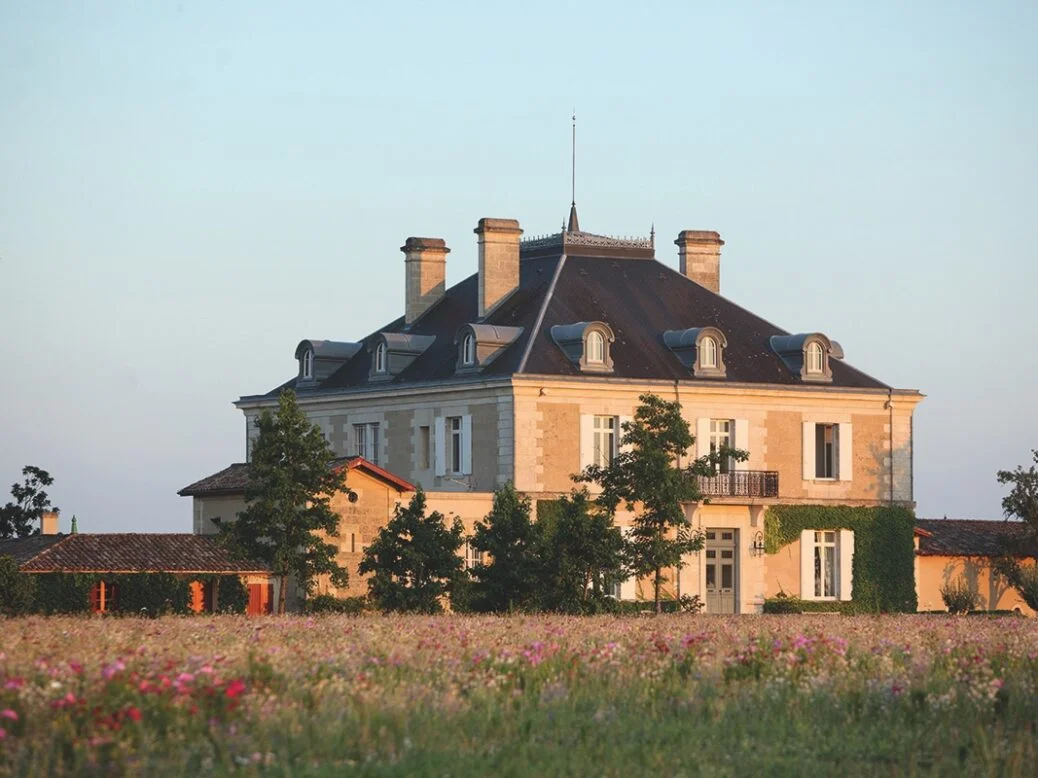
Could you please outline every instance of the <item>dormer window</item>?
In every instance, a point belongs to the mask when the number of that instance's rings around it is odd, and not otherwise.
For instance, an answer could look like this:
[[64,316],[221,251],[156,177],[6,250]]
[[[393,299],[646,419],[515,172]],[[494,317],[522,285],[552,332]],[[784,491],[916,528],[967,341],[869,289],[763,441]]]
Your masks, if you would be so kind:
[[668,330],[663,333],[664,343],[692,373],[696,378],[726,378],[726,367],[723,354],[728,342],[724,334],[718,327],[708,326],[678,330]]
[[771,336],[770,343],[772,350],[780,357],[787,368],[802,381],[814,383],[829,383],[833,380],[830,364],[830,357],[842,358],[843,352],[838,344],[833,344],[826,335],[816,332],[791,335]]
[[454,338],[454,343],[457,349],[456,373],[463,374],[480,372],[517,340],[524,330],[520,327],[509,327],[479,323],[469,323],[459,328]]
[[475,338],[470,332],[464,336],[462,343],[462,350],[461,359],[462,365],[467,366],[473,365],[475,360]]
[[307,349],[303,352],[302,361],[302,367],[301,371],[303,380],[313,380],[313,363],[314,353],[312,349]]
[[582,372],[596,373],[609,373],[613,371],[613,362],[610,351],[615,338],[609,325],[603,322],[579,322],[574,324],[556,325],[551,328],[551,336],[570,361],[579,367]]
[[717,342],[712,336],[706,336],[701,339],[700,346],[701,351],[700,360],[700,366],[704,368],[711,368],[715,369],[717,366]]
[[588,333],[585,343],[585,359],[588,364],[596,365],[600,365],[604,363],[605,355],[605,345],[604,338],[601,332],[594,330]]
[[807,344],[806,351],[806,373],[814,375],[821,375],[824,371],[824,360],[823,349],[821,345],[818,341],[812,341]]
[[384,342],[379,342],[375,351],[375,356],[374,373],[383,374],[386,372],[386,346]]
[[307,384],[319,383],[324,381],[350,361],[362,348],[361,344],[353,342],[340,342],[325,340],[303,340],[297,345],[294,354],[298,364],[298,383],[305,388]]

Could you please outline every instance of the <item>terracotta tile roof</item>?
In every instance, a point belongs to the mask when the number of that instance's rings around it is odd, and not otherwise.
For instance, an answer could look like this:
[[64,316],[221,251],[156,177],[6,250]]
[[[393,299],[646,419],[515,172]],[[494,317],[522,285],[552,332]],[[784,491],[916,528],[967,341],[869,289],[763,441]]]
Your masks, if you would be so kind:
[[183,573],[263,573],[268,571],[262,563],[236,560],[218,541],[216,537],[184,533],[128,533],[94,534],[63,535],[60,540],[23,562],[21,570],[34,573],[55,572],[160,572]]
[[18,539],[8,539],[0,540],[0,556],[10,556],[20,564],[30,559],[51,546],[63,540],[66,536],[62,534],[56,534],[44,535],[40,534]]
[[[235,463],[224,469],[179,490],[177,495],[207,497],[234,495],[243,495],[248,481],[249,463]],[[415,486],[404,479],[361,457],[354,456],[337,458],[333,462],[333,467],[346,467],[350,470],[359,469],[401,491],[415,491]]]
[[917,528],[927,532],[930,536],[920,535],[919,554],[926,556],[1038,556],[1038,547],[1035,543],[1032,530],[1026,523],[1017,521],[964,519],[917,519]]

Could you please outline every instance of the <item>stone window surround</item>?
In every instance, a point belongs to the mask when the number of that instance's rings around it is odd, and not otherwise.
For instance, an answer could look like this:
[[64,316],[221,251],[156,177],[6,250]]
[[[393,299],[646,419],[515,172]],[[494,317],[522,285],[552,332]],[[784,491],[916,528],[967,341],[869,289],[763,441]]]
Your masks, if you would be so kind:
[[[724,351],[727,346],[727,340],[724,334],[718,327],[706,326],[679,330],[668,330],[663,333],[664,344],[674,353],[685,367],[690,369],[696,378],[726,378],[726,365],[724,359]],[[712,339],[716,348],[715,353],[715,364],[711,366],[703,364],[701,345],[706,338]]]
[[[582,373],[612,373],[614,364],[611,354],[611,346],[616,340],[611,328],[607,323],[600,321],[591,322],[582,322],[566,325],[556,325],[551,328],[551,336],[558,347],[562,350],[569,360],[578,366]],[[600,363],[588,361],[587,339],[591,333],[597,333],[602,336],[603,346],[603,359]]]

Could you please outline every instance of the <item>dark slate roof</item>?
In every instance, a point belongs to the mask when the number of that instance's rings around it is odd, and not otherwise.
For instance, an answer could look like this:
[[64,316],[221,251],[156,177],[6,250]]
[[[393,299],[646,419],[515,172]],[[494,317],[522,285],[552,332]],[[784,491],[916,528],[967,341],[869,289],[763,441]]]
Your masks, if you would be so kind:
[[40,534],[22,538],[0,540],[0,556],[10,556],[20,564],[35,556],[44,550],[57,543],[67,536],[60,534],[53,534],[45,535]]
[[929,537],[920,534],[919,554],[929,556],[999,556],[1003,555],[1024,556],[1038,555],[1038,545],[1035,545],[1033,532],[1027,523],[1016,521],[962,519],[917,519],[917,528],[929,533]]
[[[435,336],[436,342],[393,379],[393,383],[472,381],[482,377],[521,374],[580,376],[579,368],[568,360],[550,336],[551,327],[585,321],[605,321],[617,337],[610,350],[615,369],[610,375],[595,374],[596,381],[614,378],[804,385],[769,346],[771,336],[790,334],[655,260],[650,243],[614,241],[582,232],[588,245],[567,246],[568,256],[551,250],[553,238],[531,242],[520,256],[520,288],[486,318],[485,324],[523,327],[522,336],[479,374],[456,375],[457,349],[455,338],[462,325],[477,322],[478,277],[474,274],[447,290],[444,296],[406,331],[414,334]],[[725,334],[728,344],[724,354],[727,378],[696,378],[663,343],[663,332],[715,325]],[[368,382],[372,353],[366,347],[323,382],[298,388],[300,395],[386,385]],[[837,358],[830,359],[833,387],[883,389],[890,387]],[[404,321],[401,317],[379,331],[404,332]],[[271,398],[296,382],[292,379],[268,393]],[[374,342],[377,332],[363,339],[366,345]]]
[[[248,481],[249,463],[235,463],[220,471],[187,486],[178,491],[179,496],[207,497],[243,495]],[[401,491],[415,491],[415,486],[404,479],[377,465],[359,456],[337,458],[333,461],[332,468],[344,466],[350,470],[359,469]]]
[[238,560],[218,542],[217,537],[183,533],[131,533],[91,534],[82,533],[62,536],[61,540],[22,563],[20,567],[22,571],[35,573],[58,572],[160,572],[183,573],[266,573],[268,569],[260,562]]

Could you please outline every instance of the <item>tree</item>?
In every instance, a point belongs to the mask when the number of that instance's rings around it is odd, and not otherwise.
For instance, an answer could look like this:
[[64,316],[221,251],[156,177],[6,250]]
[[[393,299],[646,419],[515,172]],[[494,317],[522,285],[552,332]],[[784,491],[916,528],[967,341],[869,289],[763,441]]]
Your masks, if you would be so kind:
[[593,612],[599,608],[610,585],[624,577],[624,539],[609,514],[597,506],[585,489],[555,501],[550,512],[537,518],[537,602],[543,610],[570,612]]
[[667,401],[656,395],[646,394],[639,397],[640,402],[633,421],[624,423],[620,451],[607,467],[591,465],[574,478],[579,482],[597,483],[603,489],[596,502],[612,517],[621,504],[629,511],[636,511],[628,543],[631,571],[640,576],[652,574],[656,612],[661,612],[660,597],[664,568],[681,566],[683,555],[703,548],[703,539],[685,515],[684,504],[701,501],[697,476],[714,474],[719,464],[728,459],[744,462],[748,453],[726,446],[683,467],[681,463],[695,439],[682,415],[680,403]]
[[[997,477],[999,484],[1012,484],[1011,492],[1001,501],[1006,520],[1016,517],[1029,525],[1029,537],[1023,547],[1006,548],[1007,554],[994,563],[994,569],[1006,579],[1008,583],[1016,589],[1029,607],[1038,611],[1038,567],[1021,565],[1018,560],[1020,555],[1034,555],[1038,533],[1038,469],[1033,464],[1028,470],[1019,465],[1014,471],[998,470]],[[1033,460],[1038,466],[1038,450],[1032,450]]]
[[471,546],[489,557],[489,561],[478,564],[472,569],[474,610],[495,612],[510,611],[528,606],[534,591],[536,568],[535,551],[537,532],[530,516],[531,508],[530,500],[517,492],[512,484],[508,483],[495,492],[492,509],[484,519],[476,523],[474,534],[470,541]]
[[50,504],[50,500],[43,488],[53,485],[53,479],[48,472],[30,464],[21,470],[25,480],[23,484],[16,483],[12,485],[11,492],[16,502],[9,502],[0,509],[0,538],[24,537],[39,533],[39,521],[45,512],[59,510]]
[[350,492],[345,485],[345,468],[333,468],[334,455],[319,429],[310,423],[298,406],[294,392],[286,390],[281,393],[276,414],[266,409],[258,419],[259,435],[254,444],[245,495],[246,507],[235,520],[220,526],[226,543],[241,557],[266,563],[280,580],[278,613],[285,613],[287,580],[291,574],[307,593],[312,592],[317,574],[328,574],[334,586],[344,587],[348,584],[347,571],[336,562],[337,547],[324,541],[317,533],[330,537],[338,537],[339,518],[329,505],[331,496],[341,491]]
[[368,585],[370,594],[377,607],[386,611],[436,613],[442,609],[441,598],[450,591],[463,570],[463,559],[457,554],[464,542],[463,526],[457,518],[449,529],[443,515],[434,511],[426,517],[426,496],[420,486],[406,509],[398,506],[392,518],[365,551],[358,570],[363,574],[372,573]]

